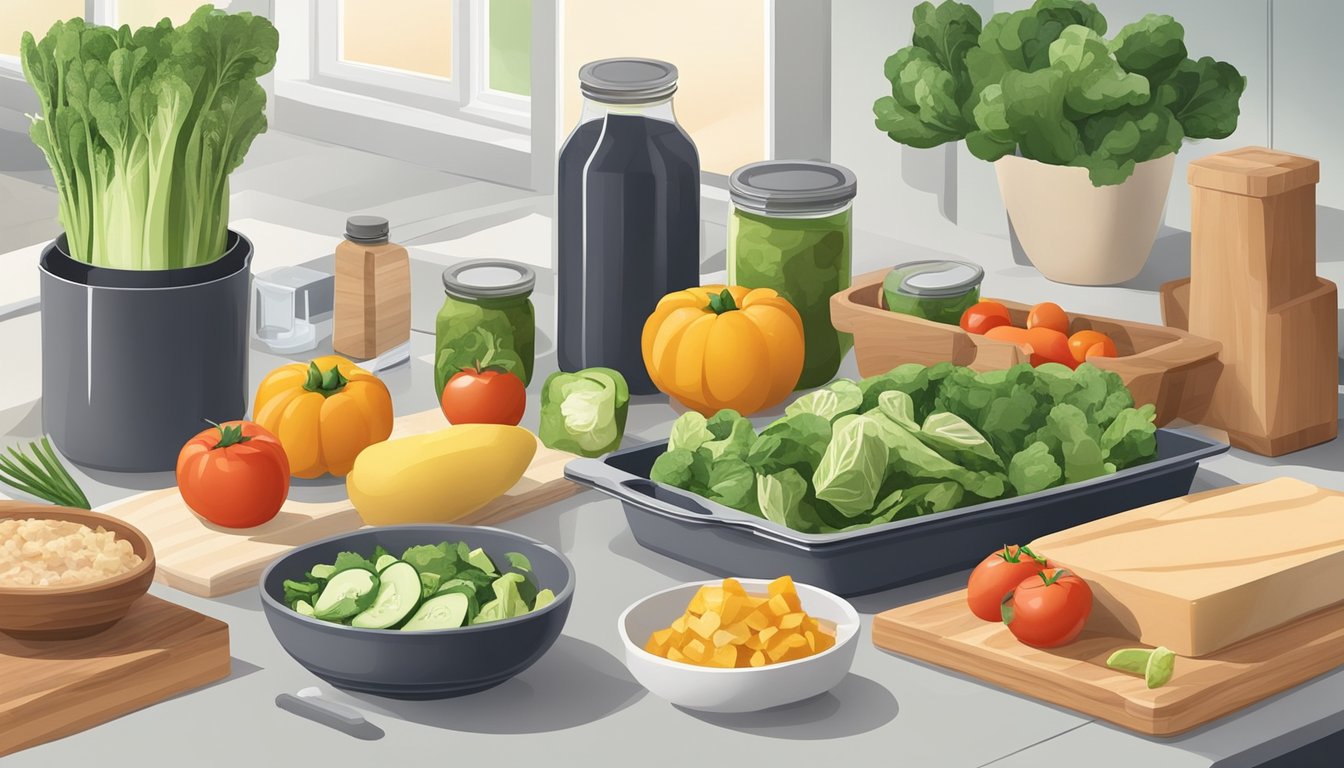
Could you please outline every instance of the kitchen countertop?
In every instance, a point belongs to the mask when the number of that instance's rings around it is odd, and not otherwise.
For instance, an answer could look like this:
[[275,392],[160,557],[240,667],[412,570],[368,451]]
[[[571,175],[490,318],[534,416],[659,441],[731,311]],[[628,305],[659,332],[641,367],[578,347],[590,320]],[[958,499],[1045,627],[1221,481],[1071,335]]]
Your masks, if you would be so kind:
[[[1089,718],[876,649],[870,641],[871,616],[883,610],[961,587],[966,574],[956,574],[851,600],[863,615],[864,631],[852,672],[834,691],[808,701],[762,714],[716,715],[680,710],[645,692],[625,671],[614,620],[623,608],[652,591],[706,576],[705,572],[643,549],[630,537],[619,503],[590,491],[502,525],[562,549],[575,564],[578,584],[567,629],[551,651],[531,669],[495,689],[465,698],[436,702],[405,702],[333,691],[285,655],[266,625],[255,589],[206,600],[155,583],[150,592],[229,623],[234,670],[228,679],[78,734],[10,756],[6,766],[78,765],[120,754],[140,765],[242,766],[335,765],[393,760],[485,759],[504,765],[604,764],[619,754],[638,765],[724,764],[736,758],[785,765],[827,760],[837,753],[893,759],[902,765],[947,766],[1078,764],[1093,766],[1253,766],[1344,730],[1344,671],[1336,671],[1191,733],[1171,739],[1144,738]],[[11,285],[0,312],[0,341],[12,373],[0,397],[0,428],[6,443],[40,433],[38,317],[30,296],[18,295],[37,266],[10,253],[0,258],[0,285]],[[1004,243],[987,237],[974,258],[986,267],[985,293],[1032,301],[1052,299],[1066,308],[1160,323],[1155,273],[1124,288],[1083,288],[1049,283],[1030,268],[1014,263]],[[385,374],[400,415],[432,408],[433,319],[442,297],[437,274],[458,255],[451,241],[413,250],[413,361]],[[1194,490],[1288,475],[1326,486],[1344,488],[1344,445],[1337,441],[1274,460],[1234,450],[1201,464]],[[274,707],[275,694],[319,684],[332,699],[356,706],[386,734],[380,740],[362,742]],[[276,245],[258,242],[258,270],[315,256],[308,264],[329,270],[322,238],[267,225]],[[75,472],[96,506],[172,482],[170,474],[134,476]],[[632,400],[626,445],[663,438],[676,413],[661,396]],[[543,270],[534,299],[540,324],[536,383],[554,369],[552,276]],[[933,252],[857,234],[855,273]],[[281,359],[254,344],[250,376],[254,384]],[[539,386],[532,386],[524,426],[536,427]],[[518,244],[520,251],[545,247],[531,224]],[[495,239],[507,244],[511,230],[504,224]],[[856,376],[852,354],[840,374]],[[1288,765],[1313,765],[1298,755]]]

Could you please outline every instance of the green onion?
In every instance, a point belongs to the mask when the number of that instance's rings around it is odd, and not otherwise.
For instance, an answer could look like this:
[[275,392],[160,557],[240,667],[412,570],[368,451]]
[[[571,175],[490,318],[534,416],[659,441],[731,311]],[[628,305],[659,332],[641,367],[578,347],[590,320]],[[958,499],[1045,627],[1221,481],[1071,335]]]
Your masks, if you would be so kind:
[[47,438],[43,437],[40,442],[34,442],[25,447],[36,459],[31,458],[23,451],[11,446],[8,450],[9,456],[0,455],[0,482],[28,495],[62,506],[84,509],[92,509],[88,499],[53,450]]

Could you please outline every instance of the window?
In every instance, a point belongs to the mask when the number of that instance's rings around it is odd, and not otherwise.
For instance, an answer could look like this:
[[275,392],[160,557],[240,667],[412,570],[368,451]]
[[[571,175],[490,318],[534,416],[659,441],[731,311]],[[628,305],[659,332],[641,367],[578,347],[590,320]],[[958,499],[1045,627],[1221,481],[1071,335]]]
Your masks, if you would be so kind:
[[119,26],[125,23],[133,29],[156,24],[162,18],[170,18],[175,25],[185,22],[204,0],[93,0],[87,3],[83,0],[0,0],[0,61],[9,56],[9,63],[18,68],[17,56],[22,32],[29,31],[39,40],[55,21],[73,18],[84,18],[90,22]]
[[454,111],[520,126],[527,126],[531,85],[531,34],[532,0],[336,0],[318,5],[314,80],[329,86],[435,111]]

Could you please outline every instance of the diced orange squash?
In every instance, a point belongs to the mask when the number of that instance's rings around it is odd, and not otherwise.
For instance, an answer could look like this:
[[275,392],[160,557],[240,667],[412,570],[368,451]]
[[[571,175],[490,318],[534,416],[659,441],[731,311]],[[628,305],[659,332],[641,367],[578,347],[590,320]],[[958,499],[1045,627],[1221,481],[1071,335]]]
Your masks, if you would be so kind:
[[687,622],[688,628],[696,635],[706,640],[712,638],[713,634],[719,629],[721,622],[719,614],[711,611],[706,613],[702,616],[694,617],[690,617]]
[[750,629],[758,632],[771,625],[771,618],[766,611],[758,608],[747,615],[745,622]]
[[692,598],[687,608],[687,613],[698,616],[704,614],[706,610],[706,592],[711,588],[707,586],[702,586]]
[[731,668],[735,666],[738,656],[737,649],[732,646],[723,646],[715,649],[708,661],[709,666],[724,668]]
[[716,668],[750,668],[800,659],[833,647],[835,636],[802,610],[795,586],[790,576],[783,576],[769,583],[766,595],[751,595],[736,579],[725,579],[720,586],[703,585],[689,601],[686,612],[672,621],[669,627],[652,632],[644,648],[648,652],[677,662]]

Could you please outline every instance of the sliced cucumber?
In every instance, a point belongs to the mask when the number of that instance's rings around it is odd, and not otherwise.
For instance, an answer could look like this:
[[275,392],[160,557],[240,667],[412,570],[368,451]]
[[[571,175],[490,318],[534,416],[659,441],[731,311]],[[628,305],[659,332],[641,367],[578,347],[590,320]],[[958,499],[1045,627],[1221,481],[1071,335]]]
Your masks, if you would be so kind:
[[422,587],[418,572],[411,564],[399,560],[381,572],[378,593],[370,605],[352,619],[351,626],[370,629],[388,629],[403,621],[414,612],[420,601]]
[[293,607],[295,611],[300,614],[306,616],[311,617],[315,616],[314,608],[305,600],[297,600]]
[[461,627],[466,619],[470,604],[467,596],[458,592],[448,592],[435,596],[424,602],[412,617],[402,628],[403,631],[418,631],[447,629]]
[[313,605],[315,618],[331,621],[341,621],[357,614],[369,607],[374,601],[375,595],[379,589],[379,578],[371,572],[360,568],[354,568],[335,574],[328,582]]
[[335,572],[335,566],[330,564],[315,564],[309,572],[309,576],[316,579],[323,580],[331,579]]
[[384,554],[377,558],[374,566],[376,571],[380,573],[394,563],[398,562],[397,558],[389,554]]

